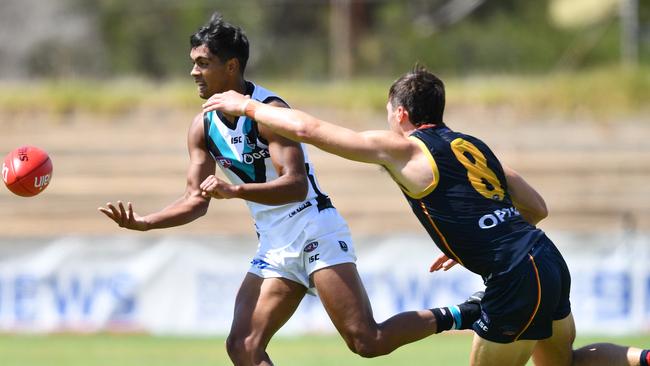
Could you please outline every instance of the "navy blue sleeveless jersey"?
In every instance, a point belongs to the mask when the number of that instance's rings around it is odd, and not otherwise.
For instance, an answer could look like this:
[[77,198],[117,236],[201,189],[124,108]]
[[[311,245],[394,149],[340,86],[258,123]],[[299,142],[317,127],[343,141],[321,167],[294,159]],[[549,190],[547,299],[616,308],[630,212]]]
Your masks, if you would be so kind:
[[442,252],[471,271],[480,275],[487,279],[497,274],[507,272],[520,262],[544,233],[524,220],[512,203],[501,164],[485,143],[474,137],[453,131],[444,125],[426,125],[413,132],[410,138],[414,139],[428,156],[431,163],[435,179],[429,188],[420,194],[413,194],[403,189],[413,211]]

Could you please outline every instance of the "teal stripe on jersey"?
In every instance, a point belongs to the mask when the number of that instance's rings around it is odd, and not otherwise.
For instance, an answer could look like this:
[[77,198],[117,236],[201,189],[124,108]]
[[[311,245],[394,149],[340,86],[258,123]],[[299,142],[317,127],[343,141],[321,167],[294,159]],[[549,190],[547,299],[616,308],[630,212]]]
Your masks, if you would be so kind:
[[[235,167],[243,172],[255,182],[255,173],[253,164],[247,164],[239,160],[235,153],[231,148],[231,146],[224,138],[221,134],[218,128],[211,126],[209,133],[210,137],[221,153],[223,157],[228,158]],[[212,123],[212,120],[215,116],[215,112],[211,112],[210,118]],[[243,151],[246,152],[246,146]]]

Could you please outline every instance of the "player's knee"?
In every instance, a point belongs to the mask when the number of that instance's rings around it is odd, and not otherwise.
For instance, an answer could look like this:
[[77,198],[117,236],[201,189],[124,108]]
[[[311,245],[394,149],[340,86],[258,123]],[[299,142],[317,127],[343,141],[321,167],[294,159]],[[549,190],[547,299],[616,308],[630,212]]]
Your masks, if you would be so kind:
[[226,342],[226,348],[227,352],[231,358],[237,358],[237,356],[243,354],[245,349],[244,344],[242,338],[234,336],[232,334],[227,337]]
[[354,347],[353,352],[364,358],[372,358],[384,355],[386,354],[385,352],[381,352],[375,345],[369,344],[357,344],[355,348]]
[[226,346],[227,352],[232,359],[240,359],[244,358],[249,359],[258,352],[262,351],[259,346],[259,342],[257,342],[250,336],[230,334],[226,340]]
[[356,354],[365,358],[371,358],[387,354],[387,352],[382,347],[378,337],[377,333],[357,331],[358,332],[350,332],[344,336],[349,349]]

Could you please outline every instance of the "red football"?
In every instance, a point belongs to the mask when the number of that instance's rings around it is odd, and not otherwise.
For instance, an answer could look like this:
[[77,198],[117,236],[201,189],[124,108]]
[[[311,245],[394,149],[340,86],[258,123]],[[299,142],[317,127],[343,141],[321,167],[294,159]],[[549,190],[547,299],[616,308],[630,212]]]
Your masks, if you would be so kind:
[[19,196],[28,197],[36,195],[43,191],[47,187],[51,180],[53,167],[49,155],[42,149],[32,146],[22,146],[9,153],[5,158],[2,167],[2,177],[5,184],[10,191]]

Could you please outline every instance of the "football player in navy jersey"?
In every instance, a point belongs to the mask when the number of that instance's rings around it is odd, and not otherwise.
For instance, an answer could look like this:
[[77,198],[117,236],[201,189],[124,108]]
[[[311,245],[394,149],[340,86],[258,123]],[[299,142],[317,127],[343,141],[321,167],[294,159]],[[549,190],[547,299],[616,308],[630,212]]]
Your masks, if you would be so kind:
[[[456,306],[400,313],[378,325],[374,320],[371,306],[355,265],[356,256],[348,227],[318,184],[304,146],[256,123],[254,119],[213,111],[198,114],[189,128],[188,147],[190,158],[185,194],[162,210],[145,216],[136,214],[131,203],[109,203],[98,209],[121,227],[142,231],[186,224],[205,214],[211,198],[224,199],[236,198],[244,200],[249,207],[259,239],[259,246],[236,297],[233,322],[226,343],[228,353],[234,365],[272,365],[266,348],[272,337],[295,311],[305,294],[317,292],[326,311],[351,350],[364,357],[373,357],[390,353],[400,346],[449,329],[468,329],[481,312],[477,299],[472,297],[465,303]],[[285,109],[288,105],[277,95],[244,79],[244,71],[249,54],[248,40],[240,28],[226,22],[216,13],[208,23],[191,37],[192,76],[198,88],[199,97],[206,99],[214,94],[230,90],[249,94],[260,103]],[[214,176],[217,162],[230,183]]]
[[[486,285],[480,318],[473,323],[475,334],[470,360],[472,365],[493,366],[525,365],[531,355],[536,365],[558,366],[563,365],[648,365],[649,351],[610,344],[596,344],[573,350],[575,327],[569,300],[571,277],[565,261],[551,240],[535,225],[548,214],[543,198],[515,171],[501,164],[488,146],[479,139],[453,130],[444,123],[445,91],[442,81],[422,67],[417,67],[394,82],[389,91],[387,107],[389,130],[356,132],[347,128],[323,121],[297,110],[282,109],[262,104],[236,92],[213,95],[204,105],[204,111],[218,110],[230,114],[247,116],[277,133],[293,140],[308,143],[344,158],[383,166],[400,187],[414,213],[443,254],[434,261],[431,270],[447,269],[457,263],[482,277]],[[433,313],[438,317],[440,312],[434,308]]]

